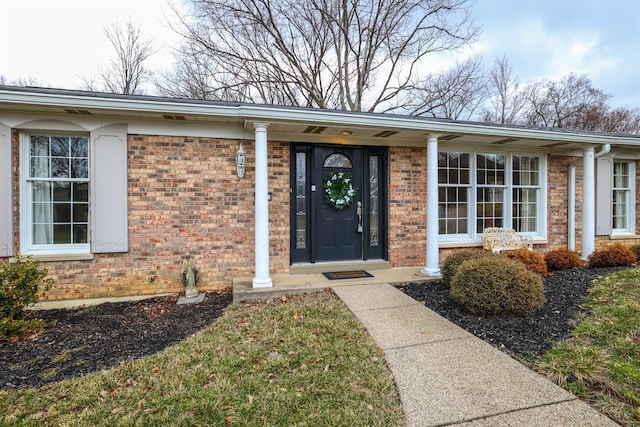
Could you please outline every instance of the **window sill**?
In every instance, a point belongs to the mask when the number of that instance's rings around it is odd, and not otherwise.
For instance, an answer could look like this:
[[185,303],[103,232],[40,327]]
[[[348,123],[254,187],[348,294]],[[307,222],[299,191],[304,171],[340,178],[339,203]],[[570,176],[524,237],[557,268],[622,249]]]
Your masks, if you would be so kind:
[[77,261],[92,260],[94,259],[94,255],[90,253],[86,253],[84,254],[42,254],[26,255],[36,260],[43,262],[68,261]]
[[456,241],[452,241],[440,241],[438,246],[442,249],[447,248],[473,247],[482,247],[483,243],[480,241],[464,240]]
[[640,239],[640,235],[634,234],[618,234],[614,235],[610,235],[609,238],[611,240],[625,240]]
[[[454,248],[471,247],[483,247],[483,241],[478,241],[467,239],[462,239],[457,241],[449,240],[443,241],[439,241],[439,245],[438,245],[440,249]],[[537,236],[531,236],[533,245],[537,245],[548,244],[548,240],[546,238]]]

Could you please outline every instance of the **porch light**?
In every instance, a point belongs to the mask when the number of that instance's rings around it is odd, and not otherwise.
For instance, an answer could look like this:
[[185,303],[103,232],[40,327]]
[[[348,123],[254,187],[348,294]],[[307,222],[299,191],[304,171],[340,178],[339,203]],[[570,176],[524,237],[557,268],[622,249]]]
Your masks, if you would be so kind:
[[351,135],[352,133],[352,131],[344,130],[340,132],[342,133],[341,134],[345,136]]
[[246,158],[246,154],[243,148],[242,144],[241,142],[238,151],[237,149],[236,156],[236,168],[238,177],[242,178],[244,176],[245,172]]

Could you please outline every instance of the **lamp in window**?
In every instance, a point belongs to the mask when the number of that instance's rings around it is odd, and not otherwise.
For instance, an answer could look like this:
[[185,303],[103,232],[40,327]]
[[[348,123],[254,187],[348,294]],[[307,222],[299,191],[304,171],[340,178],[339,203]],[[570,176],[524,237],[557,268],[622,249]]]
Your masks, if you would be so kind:
[[246,158],[246,154],[243,148],[242,143],[240,143],[240,146],[236,153],[236,169],[238,177],[242,178],[244,176],[245,172]]

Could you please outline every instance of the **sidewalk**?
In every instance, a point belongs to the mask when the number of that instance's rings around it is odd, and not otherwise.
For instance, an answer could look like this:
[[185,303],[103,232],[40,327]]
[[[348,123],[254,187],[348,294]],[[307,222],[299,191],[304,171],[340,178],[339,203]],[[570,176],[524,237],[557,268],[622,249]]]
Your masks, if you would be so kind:
[[335,292],[363,324],[379,346],[384,350],[385,358],[394,377],[405,413],[407,426],[446,426],[450,425],[473,426],[614,426],[618,425],[572,395],[495,348],[443,318],[395,288],[387,284],[345,284],[331,284]]

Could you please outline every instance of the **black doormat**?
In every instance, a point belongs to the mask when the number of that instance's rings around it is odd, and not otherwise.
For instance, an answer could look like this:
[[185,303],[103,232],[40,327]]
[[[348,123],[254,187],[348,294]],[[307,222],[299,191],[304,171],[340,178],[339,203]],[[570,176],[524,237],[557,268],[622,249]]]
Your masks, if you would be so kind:
[[367,272],[363,270],[354,270],[352,271],[330,272],[325,272],[322,274],[330,280],[353,279],[360,278],[375,277]]

